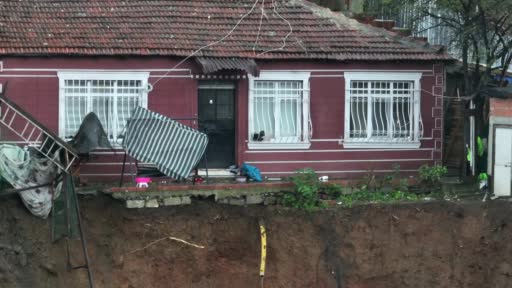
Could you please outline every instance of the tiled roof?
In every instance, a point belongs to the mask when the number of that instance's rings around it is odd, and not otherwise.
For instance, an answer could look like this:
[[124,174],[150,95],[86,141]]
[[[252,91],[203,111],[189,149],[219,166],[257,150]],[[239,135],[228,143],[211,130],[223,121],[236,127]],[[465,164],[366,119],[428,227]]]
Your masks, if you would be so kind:
[[[200,51],[193,56],[216,57],[241,57],[259,59],[326,59],[349,60],[440,60],[449,59],[448,55],[415,44],[411,44],[382,29],[368,27],[342,15],[301,0],[183,0],[173,1],[151,0],[0,0],[0,55],[145,55],[188,56],[199,48],[218,40],[227,34],[244,15],[251,11],[240,23],[232,33],[221,42]],[[275,11],[272,4],[276,5]]]

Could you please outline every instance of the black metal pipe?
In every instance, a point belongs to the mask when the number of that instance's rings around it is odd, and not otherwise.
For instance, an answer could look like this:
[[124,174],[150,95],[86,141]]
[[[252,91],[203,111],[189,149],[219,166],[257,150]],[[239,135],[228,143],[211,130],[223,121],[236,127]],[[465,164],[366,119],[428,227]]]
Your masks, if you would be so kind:
[[[75,192],[74,188],[73,188],[71,193],[74,193],[76,213],[77,213],[78,224],[80,233],[80,236],[82,244],[82,248],[86,264],[84,265],[87,269],[88,276],[89,282],[89,286],[90,288],[94,288],[93,274],[92,273],[90,265],[90,261],[88,253],[86,240],[83,232],[82,225],[81,217],[78,200],[78,196]],[[71,183],[71,187],[75,187],[74,186],[74,181],[72,175],[69,175],[69,176]]]
[[7,196],[19,193],[25,191],[29,190],[34,189],[40,188],[52,185],[52,183],[46,183],[38,185],[29,187],[28,187],[16,189],[10,189],[6,191],[0,193],[0,197],[3,196]]

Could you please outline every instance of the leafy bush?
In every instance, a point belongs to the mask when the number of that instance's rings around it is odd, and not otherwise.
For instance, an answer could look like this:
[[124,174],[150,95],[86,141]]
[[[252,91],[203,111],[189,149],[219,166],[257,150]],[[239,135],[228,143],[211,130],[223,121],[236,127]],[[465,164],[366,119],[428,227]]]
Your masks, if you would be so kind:
[[[289,207],[310,211],[324,206],[320,198],[339,201],[344,207],[350,207],[355,203],[384,203],[404,201],[415,201],[419,200],[418,195],[403,190],[400,188],[407,189],[408,183],[407,179],[398,178],[399,174],[397,173],[391,177],[383,178],[383,182],[386,182],[388,187],[395,182],[397,187],[390,187],[395,190],[386,192],[380,190],[372,191],[368,190],[377,188],[364,185],[360,191],[347,194],[342,194],[342,186],[332,183],[324,183],[319,181],[318,176],[313,169],[308,168],[306,169],[298,170],[295,175],[290,178],[295,187],[293,192],[284,193],[282,200],[282,204]],[[424,175],[428,181],[438,181],[445,173],[446,168],[439,166],[422,168]],[[376,182],[373,176],[371,181]]]
[[336,199],[342,195],[342,186],[339,185],[334,183],[321,183],[320,189],[320,193],[324,194],[328,199]]
[[306,169],[298,170],[295,175],[291,177],[291,181],[295,187],[294,192],[286,193],[283,197],[282,201],[283,205],[296,208],[310,211],[320,206],[318,195],[321,185],[321,184],[316,173],[313,169],[307,168]]
[[424,165],[420,167],[419,172],[419,177],[422,182],[428,185],[437,185],[439,184],[442,177],[447,174],[448,171],[446,167],[439,165],[430,166],[428,165]]

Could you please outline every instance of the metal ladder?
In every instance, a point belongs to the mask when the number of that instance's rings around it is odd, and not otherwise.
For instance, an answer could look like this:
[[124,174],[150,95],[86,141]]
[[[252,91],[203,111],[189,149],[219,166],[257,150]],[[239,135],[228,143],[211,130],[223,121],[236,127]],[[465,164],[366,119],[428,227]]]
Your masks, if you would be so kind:
[[[46,128],[29,114],[11,100],[7,98],[2,94],[0,97],[0,122],[25,142],[51,161],[58,167],[64,171],[68,172],[73,162],[79,158],[78,153],[68,144]],[[58,157],[62,155],[61,152],[67,153],[69,161],[64,166]]]

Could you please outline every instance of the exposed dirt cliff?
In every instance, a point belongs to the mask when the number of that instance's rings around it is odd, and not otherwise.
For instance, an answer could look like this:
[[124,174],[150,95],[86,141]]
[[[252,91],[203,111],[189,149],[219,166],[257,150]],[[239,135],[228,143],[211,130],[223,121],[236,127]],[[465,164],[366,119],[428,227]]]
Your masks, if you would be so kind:
[[[236,207],[196,201],[190,206],[149,210],[127,210],[119,203],[104,196],[81,199],[82,211],[94,274],[96,287],[261,287],[259,272],[260,246],[258,219],[262,218],[266,221],[268,246],[267,269],[262,287],[509,287],[512,282],[512,203],[506,201],[459,203],[438,202],[415,204],[357,206],[350,209],[328,210],[310,214],[277,207]],[[16,196],[0,201],[0,287],[87,287],[87,279],[84,270],[67,271],[64,241],[50,244],[50,222],[30,216]],[[73,240],[71,262],[82,265],[78,242]],[[168,239],[148,244],[169,236],[178,238],[206,247],[201,249]]]

